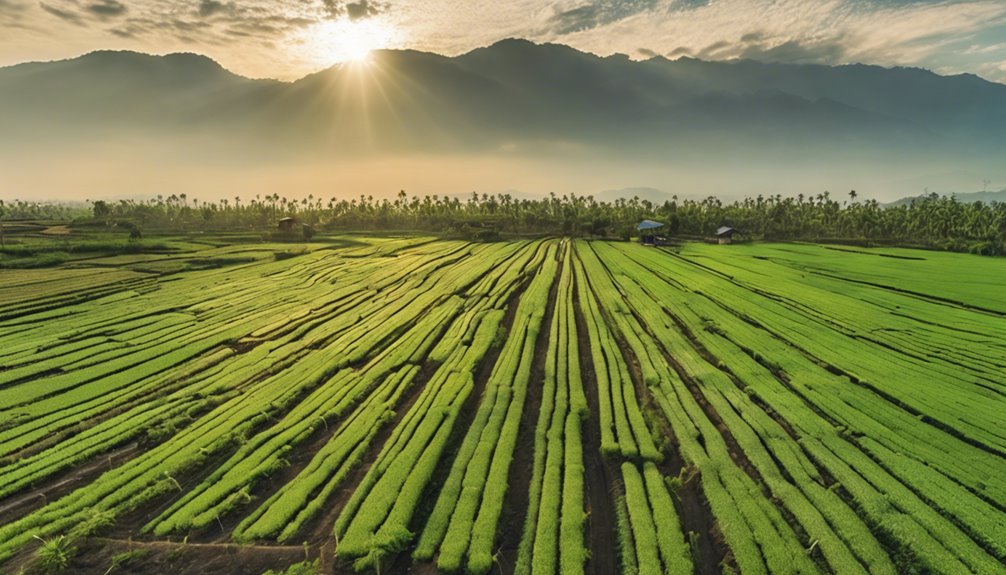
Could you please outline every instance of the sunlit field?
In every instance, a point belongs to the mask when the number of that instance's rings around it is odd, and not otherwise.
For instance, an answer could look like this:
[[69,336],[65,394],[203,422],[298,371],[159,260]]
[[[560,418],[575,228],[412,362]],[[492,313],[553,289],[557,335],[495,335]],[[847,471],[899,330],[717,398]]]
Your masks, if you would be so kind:
[[345,236],[294,245],[165,239],[162,253],[119,254],[71,260],[58,267],[2,271],[0,292],[0,559],[3,572],[66,570],[70,572],[258,573],[297,565],[326,572],[563,573],[1001,573],[1006,552],[1006,432],[1003,427],[1006,326],[1006,261],[959,254],[793,244],[642,246],[636,243],[551,239],[479,244],[422,237]]
[[1006,0],[836,0],[454,1],[432,0],[0,0],[0,575],[1006,575],[1006,137]]

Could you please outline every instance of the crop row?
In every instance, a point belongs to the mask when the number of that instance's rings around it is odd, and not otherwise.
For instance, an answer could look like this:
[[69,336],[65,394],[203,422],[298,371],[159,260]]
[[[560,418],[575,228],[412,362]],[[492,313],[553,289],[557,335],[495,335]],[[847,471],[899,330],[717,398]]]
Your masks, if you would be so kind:
[[[580,244],[577,250],[576,266],[579,304],[592,346],[598,345],[606,351],[604,364],[594,361],[599,404],[605,403],[604,395],[612,392],[604,373],[599,369],[606,364],[608,373],[620,373],[623,401],[611,403],[625,405],[640,451],[603,450],[604,424],[601,420],[602,451],[621,478],[616,507],[620,557],[623,571],[644,574],[681,574],[693,572],[691,548],[686,539],[667,480],[656,465],[663,460],[663,453],[657,450],[652,434],[640,405],[640,394],[647,394],[646,386],[658,384],[661,378],[659,359],[654,365],[649,354],[645,354],[647,335],[633,330],[632,306],[625,302],[599,261]],[[630,351],[644,354],[637,364],[643,389],[638,389],[628,366],[633,356]]]
[[579,365],[579,351],[575,319],[572,256],[572,249],[563,249],[563,260],[548,337],[548,346],[543,373],[541,406],[534,432],[533,466],[527,498],[528,506],[518,551],[515,572],[519,575],[563,573],[568,574],[583,573],[587,556],[584,546],[584,477],[582,425],[588,414]]
[[[718,301],[725,298],[736,310],[776,336],[798,342],[804,350],[826,364],[836,367],[862,383],[970,440],[1006,454],[1006,431],[1002,431],[997,403],[1002,397],[1001,367],[967,360],[969,349],[984,358],[1002,358],[1001,342],[1006,333],[999,317],[902,294],[898,295],[873,288],[872,293],[886,293],[890,302],[886,308],[860,298],[856,285],[837,279],[806,275],[787,266],[769,264],[762,259],[734,257],[722,262],[722,255],[702,259],[702,265],[716,271],[706,274],[711,280],[705,293]],[[959,330],[945,328],[941,323],[965,322],[971,325],[971,330],[983,334],[965,343]],[[915,310],[928,311],[933,322],[923,323],[914,318]],[[746,302],[737,301],[739,292],[748,294]]]
[[[408,527],[454,430],[460,409],[474,389],[474,370],[494,339],[502,314],[499,310],[484,317],[493,320],[472,339],[478,346],[476,355],[462,346],[456,349],[457,362],[450,356],[440,370],[445,376],[434,378],[400,425],[338,519],[335,529],[340,542],[339,553],[345,557],[363,557],[358,563],[360,567],[377,563],[386,555],[402,551],[413,537]],[[457,502],[460,487],[454,470],[463,469],[458,462],[468,457],[480,458],[483,475],[490,467],[498,436],[501,461],[496,467],[502,470],[502,482],[496,474],[493,480],[500,492],[494,507],[487,507],[497,518],[502,506],[502,493],[506,488],[506,477],[520,415],[536,334],[528,336],[529,327],[535,320],[539,322],[555,268],[553,244],[540,244],[534,247],[532,259],[524,265],[531,276],[530,285],[520,299],[509,335],[487,384],[478,411],[458,451],[452,472],[445,483],[418,545],[417,552],[441,539],[448,526],[439,514],[453,509],[454,505],[442,506],[441,502],[452,495]],[[496,531],[495,520],[481,529],[489,535],[487,553]],[[477,441],[482,429],[495,429],[485,436],[485,441]],[[475,537],[470,528],[464,534],[464,544],[467,549],[469,536]],[[481,496],[481,486],[476,493],[469,482],[467,493]],[[490,506],[494,503],[488,493],[482,504]],[[433,535],[442,524],[444,528],[438,538]],[[512,431],[510,443],[506,441],[507,431]],[[479,484],[486,487],[484,474]],[[434,383],[443,385],[444,389],[435,388]],[[507,411],[517,415],[506,418]],[[509,409],[513,395],[513,410]]]
[[[611,283],[601,283],[591,278],[592,273],[605,274],[603,268],[598,265],[585,266],[578,257],[575,265],[578,300],[587,328],[599,397],[599,421],[602,453],[608,456],[618,454],[628,459],[660,460],[662,456],[656,447],[642,413],[628,366],[622,356],[619,343],[613,335],[612,327],[621,327],[622,317],[626,310],[617,291],[591,291],[591,289],[604,290]],[[615,325],[609,325],[599,307],[599,301],[604,301],[610,306],[609,317],[616,316]],[[655,373],[646,366],[645,376],[648,385],[655,382]],[[621,332],[630,338],[635,334]]]
[[[640,363],[641,372],[650,372],[657,381],[647,386],[657,405],[670,424],[680,452],[687,463],[695,467],[701,475],[703,492],[714,515],[720,519],[719,526],[739,568],[745,573],[788,572],[814,573],[819,570],[806,553],[806,547],[780,511],[765,494],[757,476],[746,472],[728,444],[729,436],[722,432],[687,384],[666,359],[653,355],[665,345],[664,332],[651,335],[637,318],[641,315],[652,318],[654,303],[639,299],[637,294],[623,298],[602,300],[612,314],[622,315],[619,324],[630,331],[623,332],[629,350]],[[620,294],[611,278],[628,279],[620,273],[609,274],[589,243],[579,243],[578,248],[586,274],[597,287],[599,293]],[[604,260],[610,266],[613,260]],[[682,350],[674,348],[675,354]]]
[[[903,548],[918,561],[938,571],[971,569],[981,572],[998,572],[987,553],[1001,554],[1001,512],[927,466],[912,466],[897,452],[916,451],[932,465],[950,466],[947,456],[936,453],[955,443],[961,456],[966,457],[972,473],[991,474],[1002,460],[961,442],[883,400],[868,390],[830,372],[790,343],[758,329],[768,310],[783,316],[787,309],[770,300],[752,304],[750,292],[723,293],[712,290],[729,282],[705,282],[706,272],[659,253],[651,254],[618,250],[627,259],[613,254],[603,259],[631,269],[633,258],[648,267],[627,272],[636,282],[621,282],[635,302],[650,295],[661,314],[644,316],[651,329],[681,358],[702,352],[716,358],[718,372],[697,373],[705,398],[712,403],[738,441],[749,458],[759,468],[762,478],[825,552],[822,530],[797,512],[807,506],[792,500],[792,485],[798,488],[871,572],[888,563],[875,539]],[[784,473],[781,481],[773,476],[769,462],[758,458],[758,442],[768,446]],[[850,506],[821,491],[815,484],[832,491],[839,487],[856,503]],[[966,528],[964,532],[933,509],[933,504]],[[789,430],[773,424],[772,417],[784,418]],[[834,551],[828,563],[846,566]],[[877,446],[883,444],[897,447],[884,453]],[[701,294],[686,287],[702,285]],[[862,533],[864,522],[873,534]],[[978,540],[985,549],[976,545],[967,535]],[[730,422],[736,412],[742,419]],[[731,306],[742,311],[729,313]]]
[[[0,397],[0,504],[50,483],[74,487],[42,507],[7,507],[19,516],[0,525],[0,565],[38,537],[72,536],[126,514],[142,517],[140,539],[207,537],[219,527],[234,542],[265,545],[334,538],[338,565],[382,572],[407,560],[434,565],[442,572],[484,575],[497,567],[523,575],[579,574],[594,569],[587,546],[609,536],[625,573],[682,575],[699,569],[700,547],[724,555],[722,569],[750,573],[1006,573],[1006,436],[1001,423],[1006,346],[1000,299],[974,287],[987,280],[965,271],[968,286],[927,285],[924,278],[955,260],[790,245],[688,246],[672,251],[624,243],[549,240],[480,244],[407,238],[385,239],[166,277],[90,269],[15,272],[0,298]],[[121,448],[131,453],[87,484],[73,485],[72,469],[98,463]],[[221,248],[211,254],[236,255],[240,248]],[[75,294],[59,274],[83,286]]]
[[[367,308],[358,304],[303,331],[294,331],[278,342],[266,341],[244,353],[227,355],[228,369],[207,368],[198,375],[218,374],[198,381],[212,389],[191,389],[191,398],[208,397],[213,401],[202,410],[193,410],[183,429],[170,430],[166,441],[40,510],[0,527],[0,557],[6,557],[36,534],[60,533],[98,511],[115,513],[136,506],[189,482],[181,479],[214,457],[258,436],[259,430],[273,428],[277,417],[293,408],[341,370],[350,369],[349,360],[378,356],[412,320],[434,308],[435,298],[457,302],[450,294],[497,264],[508,251],[499,249],[497,257],[475,258],[483,267],[458,276],[451,273],[451,268],[426,265],[443,257],[443,245],[438,250],[410,255],[416,265],[403,265],[405,278],[387,284],[387,292],[372,290],[374,324],[361,323],[361,310]],[[58,460],[75,452],[95,453],[117,441],[113,435],[118,428],[128,438],[130,425],[139,421],[141,409],[151,412],[162,406],[176,414],[184,402],[173,405],[170,396],[157,396],[147,404],[118,415],[39,454],[39,465],[59,468]],[[296,349],[317,353],[330,361],[275,361]],[[389,275],[379,261],[370,267],[376,285]],[[421,284],[437,276],[450,279],[431,290]],[[427,277],[418,282],[409,278],[417,270],[428,270]],[[205,299],[205,309],[228,309],[230,305],[215,305]],[[446,245],[452,255],[465,244]],[[407,286],[412,292],[395,293],[396,285]],[[319,289],[332,291],[331,284],[319,284]],[[345,316],[344,327],[337,327],[337,318]],[[340,353],[347,348],[356,350],[348,357]],[[400,306],[389,305],[389,299],[404,303]],[[319,266],[334,255],[316,260]],[[281,283],[271,289],[285,289]],[[237,395],[227,391],[241,389]],[[223,298],[225,291],[215,290]]]

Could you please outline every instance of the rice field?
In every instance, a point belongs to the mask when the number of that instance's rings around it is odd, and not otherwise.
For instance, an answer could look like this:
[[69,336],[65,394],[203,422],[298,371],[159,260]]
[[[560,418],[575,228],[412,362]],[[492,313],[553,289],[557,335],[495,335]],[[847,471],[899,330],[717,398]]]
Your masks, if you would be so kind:
[[1006,259],[895,249],[868,249],[801,244],[687,245],[669,250],[615,242],[557,239],[479,244],[410,237],[311,244],[286,253],[271,245],[207,246],[195,255],[115,255],[48,269],[0,270],[0,572],[145,573],[260,573],[298,565],[313,572],[569,574],[808,573],[1006,573]]

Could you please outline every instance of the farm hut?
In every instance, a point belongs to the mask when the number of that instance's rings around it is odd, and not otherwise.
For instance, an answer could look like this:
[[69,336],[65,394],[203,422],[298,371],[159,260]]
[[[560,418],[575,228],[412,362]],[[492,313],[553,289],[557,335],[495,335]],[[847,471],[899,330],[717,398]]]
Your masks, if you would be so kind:
[[296,218],[290,217],[285,217],[278,220],[278,231],[286,233],[292,232],[294,226],[297,222]]
[[733,235],[736,231],[734,228],[726,226],[722,226],[717,229],[715,236],[718,244],[731,244]]
[[665,226],[663,223],[650,220],[644,220],[636,226],[640,236],[640,240],[643,245],[656,245],[663,239],[656,236],[656,230]]

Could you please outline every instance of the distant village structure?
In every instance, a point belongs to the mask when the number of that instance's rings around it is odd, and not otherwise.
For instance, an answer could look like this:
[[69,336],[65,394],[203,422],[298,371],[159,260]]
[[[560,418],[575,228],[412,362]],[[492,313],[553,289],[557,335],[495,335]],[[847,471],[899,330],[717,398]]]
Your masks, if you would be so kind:
[[715,235],[716,243],[721,244],[729,244],[732,242],[732,238],[736,231],[734,228],[726,226],[720,226],[716,231]]
[[666,241],[665,238],[657,236],[656,232],[666,224],[650,220],[644,220],[636,226],[640,237],[640,242],[644,245],[661,245]]
[[294,217],[285,217],[278,220],[278,231],[288,233],[292,231],[297,221]]

